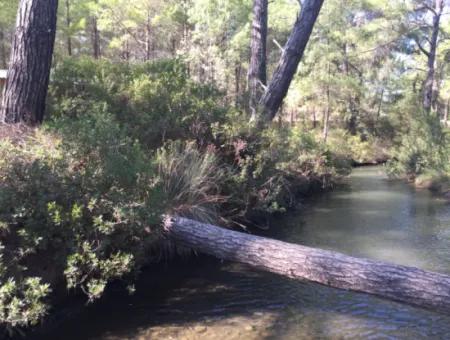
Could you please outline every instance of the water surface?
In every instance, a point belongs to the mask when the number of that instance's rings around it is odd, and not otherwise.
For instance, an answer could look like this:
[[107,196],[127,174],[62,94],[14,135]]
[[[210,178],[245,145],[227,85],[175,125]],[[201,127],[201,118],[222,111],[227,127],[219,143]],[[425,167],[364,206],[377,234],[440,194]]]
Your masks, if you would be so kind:
[[[116,297],[108,299],[89,309],[80,316],[65,323],[45,339],[288,339],[450,339],[450,317],[429,311],[379,299],[368,295],[342,291],[313,284],[294,281],[268,273],[258,272],[244,265],[203,260],[199,263],[180,264],[177,278],[168,279],[167,287],[147,285],[148,273],[137,284],[138,292],[132,297]],[[383,260],[450,274],[450,206],[426,191],[417,191],[405,183],[387,180],[381,167],[358,168],[346,182],[334,191],[310,200],[298,212],[273,222],[271,237],[287,241],[342,252],[350,255]]]

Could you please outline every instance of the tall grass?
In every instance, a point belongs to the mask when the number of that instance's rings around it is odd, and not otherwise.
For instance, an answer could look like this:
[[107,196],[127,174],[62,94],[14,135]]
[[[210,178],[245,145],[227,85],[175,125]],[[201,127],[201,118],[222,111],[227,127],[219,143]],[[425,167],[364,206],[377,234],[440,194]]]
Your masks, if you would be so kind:
[[220,194],[221,185],[224,179],[224,173],[223,168],[219,165],[218,158],[212,146],[203,152],[198,149],[194,143],[170,142],[158,150],[156,158],[158,166],[158,173],[168,204],[169,213],[192,218],[206,222],[213,222],[217,220],[218,216],[218,207],[220,203],[224,201],[225,197]]

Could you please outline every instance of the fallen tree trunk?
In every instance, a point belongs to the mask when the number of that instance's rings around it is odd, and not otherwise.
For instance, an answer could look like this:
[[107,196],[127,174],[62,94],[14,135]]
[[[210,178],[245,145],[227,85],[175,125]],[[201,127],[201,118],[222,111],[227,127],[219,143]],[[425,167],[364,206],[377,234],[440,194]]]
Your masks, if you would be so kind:
[[178,244],[218,258],[247,264],[262,270],[282,275],[294,279],[307,280],[336,288],[371,294],[384,298],[409,304],[441,311],[450,314],[450,276],[406,266],[391,264],[373,260],[356,258],[335,252],[313,248],[233,231],[207,224],[180,217],[167,217],[165,223],[165,229],[173,240]]

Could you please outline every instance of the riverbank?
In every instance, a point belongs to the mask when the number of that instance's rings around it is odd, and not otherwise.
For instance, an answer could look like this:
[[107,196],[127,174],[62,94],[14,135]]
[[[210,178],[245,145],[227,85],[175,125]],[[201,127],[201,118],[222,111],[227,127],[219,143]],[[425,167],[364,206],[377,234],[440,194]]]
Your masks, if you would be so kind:
[[[121,126],[111,116],[100,114],[77,119],[64,120],[44,129],[33,130],[14,139],[5,136],[0,145],[2,160],[0,167],[1,184],[0,189],[2,228],[0,240],[5,247],[1,249],[6,265],[0,274],[4,289],[9,288],[4,300],[6,329],[13,332],[20,327],[38,324],[53,305],[66,295],[66,290],[83,292],[91,302],[100,297],[110,283],[117,281],[127,282],[123,286],[132,291],[135,278],[141,268],[150,262],[169,257],[173,248],[167,249],[162,241],[164,237],[159,218],[165,213],[178,214],[201,220],[215,221],[225,227],[243,228],[254,227],[266,229],[268,216],[277,216],[297,206],[300,198],[313,192],[331,189],[337,179],[348,172],[348,159],[331,151],[307,132],[293,129],[266,130],[259,138],[245,136],[221,138],[203,146],[193,141],[169,142],[152,153],[128,139]],[[21,301],[21,309],[15,310],[11,306],[16,300]]]
[[[106,304],[113,308],[117,301],[120,305],[121,301],[134,298],[127,291],[126,283],[114,280],[105,291],[100,300],[86,306],[86,296],[80,292],[74,291],[67,293],[64,286],[60,285],[53,295],[52,310],[43,323],[22,333],[18,333],[14,339],[21,339],[25,333],[29,338],[49,339],[49,334],[61,327],[97,310]],[[168,244],[163,248],[167,249],[162,262],[147,265],[140,271],[135,289],[141,296],[143,292],[156,290],[165,294],[170,294],[171,289],[176,289],[178,282],[188,276],[192,268],[196,268],[220,266],[220,261],[204,255],[193,254],[189,249],[177,249],[176,245]],[[247,225],[247,232],[265,235],[269,237],[275,231],[269,228],[278,219],[287,213],[288,215],[302,210],[306,202],[330,190],[331,186],[324,186],[324,180],[319,177],[308,179],[304,177],[299,177],[296,186],[289,189],[296,193],[295,201],[286,211],[273,213],[266,212],[253,215],[255,219]],[[198,329],[206,328],[200,323],[194,330],[192,334],[204,333]],[[158,336],[165,333],[165,331],[152,333],[152,336]],[[155,304],[160,299],[157,295],[149,294],[155,298]],[[161,246],[155,245],[155,249]]]
[[[191,79],[183,62],[179,60],[168,60],[140,65],[102,61],[66,59],[55,68],[50,89],[50,118],[39,128],[18,132],[12,137],[7,130],[0,140],[0,242],[4,247],[0,248],[0,288],[8,292],[1,301],[0,327],[11,331],[39,324],[52,306],[52,294],[64,296],[65,290],[82,292],[90,303],[99,299],[111,283],[121,280],[128,291],[134,291],[133,282],[144,265],[170,256],[172,249],[162,246],[164,237],[160,219],[165,214],[179,215],[227,227],[246,230],[250,228],[267,229],[270,216],[278,216],[300,205],[298,198],[307,196],[308,192],[332,189],[338,179],[351,172],[352,159],[366,160],[377,154],[367,139],[335,129],[326,143],[318,129],[309,131],[305,125],[274,124],[257,131],[248,124],[248,115],[223,102],[220,92],[211,86],[204,86]],[[159,95],[163,88],[165,96]]]
[[423,189],[427,189],[446,200],[450,203],[450,176],[443,174],[433,173],[435,174],[425,174],[418,177],[414,179],[413,183],[416,188]]
[[[63,338],[70,340],[89,338],[98,340],[170,338],[183,339],[246,339],[346,338],[391,337],[400,339],[417,338],[445,338],[449,331],[450,320],[443,315],[364,295],[340,291],[320,286],[295,282],[278,276],[254,270],[244,265],[206,259],[184,263],[187,275],[176,280],[176,285],[163,290],[147,289],[145,281],[137,281],[135,296],[109,297],[88,308],[85,314],[70,320],[53,333],[46,336],[46,340]],[[342,252],[353,256],[371,258],[450,274],[447,260],[450,253],[448,238],[450,221],[449,207],[425,190],[416,191],[404,182],[388,180],[381,167],[356,168],[354,173],[333,191],[313,196],[305,202],[303,208],[271,221],[271,229],[261,233],[276,239]]]
[[67,58],[58,63],[53,71],[49,92],[48,119],[38,128],[13,131],[4,126],[0,130],[0,289],[5,292],[0,301],[0,330],[8,333],[39,324],[55,303],[69,291],[83,292],[90,303],[100,298],[111,283],[124,280],[126,289],[133,291],[133,283],[142,266],[170,255],[171,249],[166,252],[160,218],[165,214],[179,215],[236,229],[267,228],[269,216],[278,216],[300,205],[299,199],[311,192],[332,189],[337,179],[350,173],[352,155],[361,162],[375,156],[368,138],[336,128],[326,143],[319,129],[309,130],[305,125],[273,124],[257,131],[249,125],[248,115],[224,102],[221,92],[212,85],[202,85],[190,77],[187,66],[180,60],[164,60],[153,63],[135,64]]

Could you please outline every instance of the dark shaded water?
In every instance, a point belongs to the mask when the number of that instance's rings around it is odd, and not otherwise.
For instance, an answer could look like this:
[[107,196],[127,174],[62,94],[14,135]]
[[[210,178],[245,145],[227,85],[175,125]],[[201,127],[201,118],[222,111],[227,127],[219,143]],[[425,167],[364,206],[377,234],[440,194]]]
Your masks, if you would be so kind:
[[[345,292],[317,285],[292,281],[272,274],[257,272],[243,265],[204,260],[197,264],[180,265],[176,274],[166,281],[167,287],[151,285],[149,274],[143,276],[134,297],[115,296],[89,309],[80,316],[65,323],[45,339],[298,339],[450,339],[450,317],[361,294]],[[379,167],[357,168],[344,185],[333,192],[323,195],[308,203],[302,211],[273,223],[274,238],[342,252],[351,255],[371,258],[409,265],[450,274],[450,206],[425,191],[416,191],[405,183],[388,181]]]

